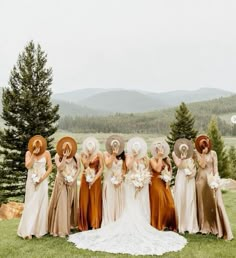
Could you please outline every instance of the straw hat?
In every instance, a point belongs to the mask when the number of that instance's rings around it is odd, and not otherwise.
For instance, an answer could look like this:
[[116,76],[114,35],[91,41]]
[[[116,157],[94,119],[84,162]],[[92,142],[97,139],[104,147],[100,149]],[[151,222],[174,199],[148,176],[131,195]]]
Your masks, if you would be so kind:
[[98,141],[95,137],[88,137],[83,141],[82,148],[83,152],[87,153],[89,150],[93,150],[93,152],[91,153],[95,154],[99,151],[100,145]]
[[157,140],[153,142],[151,146],[151,152],[153,157],[156,157],[159,149],[163,149],[164,154],[163,157],[164,158],[168,157],[168,156],[170,152],[170,148],[168,144],[165,140]]
[[112,135],[108,137],[106,141],[106,144],[105,144],[107,152],[111,154],[113,153],[113,148],[115,147],[119,147],[117,155],[118,156],[124,151],[125,143],[123,137],[118,135]]
[[134,137],[130,139],[127,144],[127,152],[129,155],[133,155],[134,150],[135,152],[139,154],[137,154],[137,158],[142,158],[146,156],[147,154],[147,145],[144,139],[140,137]]
[[73,140],[73,138],[69,136],[66,136],[62,138],[57,142],[56,149],[57,152],[60,157],[63,157],[63,154],[66,148],[69,148],[71,152],[69,156],[66,158],[70,158],[74,157],[77,151],[77,144],[75,140],[74,138]]
[[28,149],[32,154],[34,150],[34,149],[38,147],[40,147],[40,149],[39,153],[35,154],[35,155],[39,156],[43,154],[46,151],[47,147],[47,142],[45,138],[43,136],[39,135],[36,135],[31,138],[30,139],[28,143]]
[[184,153],[184,151],[186,156],[185,159],[191,158],[193,154],[193,146],[192,141],[185,138],[182,138],[178,139],[175,143],[174,147],[174,151],[175,155],[179,158],[181,158],[181,153]]
[[196,138],[195,142],[195,146],[198,152],[201,153],[202,153],[203,148],[202,147],[203,144],[206,144],[208,147],[208,154],[212,148],[212,143],[210,139],[207,135],[200,135]]

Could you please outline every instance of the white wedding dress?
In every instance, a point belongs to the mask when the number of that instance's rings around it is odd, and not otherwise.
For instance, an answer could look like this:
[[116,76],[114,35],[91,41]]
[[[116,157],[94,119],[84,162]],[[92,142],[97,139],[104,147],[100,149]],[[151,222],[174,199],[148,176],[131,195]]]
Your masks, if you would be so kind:
[[136,255],[161,255],[166,252],[177,251],[181,250],[186,245],[187,241],[185,238],[173,232],[159,231],[150,225],[147,210],[147,204],[149,204],[149,196],[148,185],[144,186],[144,188],[135,195],[135,187],[126,181],[124,182],[125,192],[125,207],[121,216],[118,220],[99,229],[81,232],[69,236],[68,241],[74,243],[77,248],[86,249],[94,251],[102,251],[112,253],[116,253]]

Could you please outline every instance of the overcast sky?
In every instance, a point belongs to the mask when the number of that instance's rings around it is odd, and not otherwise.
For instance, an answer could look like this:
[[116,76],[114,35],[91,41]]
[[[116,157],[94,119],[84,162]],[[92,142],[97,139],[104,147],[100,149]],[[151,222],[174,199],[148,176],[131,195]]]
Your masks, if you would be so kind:
[[48,65],[52,66],[54,77],[53,88],[54,92],[61,92],[90,87],[103,88],[113,88],[142,89],[159,92],[183,89],[196,89],[202,87],[214,87],[236,92],[236,0],[222,0],[153,0],[82,0],[0,0],[0,86],[5,86],[8,82],[10,71],[16,62],[18,54],[22,51],[28,41],[33,40],[41,45],[48,55]]

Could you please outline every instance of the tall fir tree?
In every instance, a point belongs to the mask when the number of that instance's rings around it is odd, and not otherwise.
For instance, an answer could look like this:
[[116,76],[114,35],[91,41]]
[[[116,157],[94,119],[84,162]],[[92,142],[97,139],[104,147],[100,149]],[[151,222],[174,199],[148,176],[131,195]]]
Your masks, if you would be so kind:
[[231,146],[228,151],[229,168],[229,173],[231,178],[235,180],[236,180],[236,148],[233,146]]
[[[196,138],[197,132],[194,128],[195,119],[194,118],[184,102],[182,102],[175,112],[175,120],[174,122],[170,124],[170,129],[171,129],[169,134],[167,137],[167,141],[170,147],[171,153],[173,152],[175,142],[180,138],[186,138],[190,140],[194,140]],[[174,160],[172,160],[173,170],[173,176],[175,176],[177,171],[177,169],[173,161]],[[171,159],[172,159],[172,155],[171,154]]]
[[34,135],[39,134],[45,137],[48,143],[48,150],[52,150],[52,144],[53,139],[52,135],[56,132],[59,115],[58,113],[59,105],[52,106],[51,97],[52,93],[51,86],[53,78],[51,68],[46,68],[47,60],[47,56],[38,44],[36,47],[32,40],[27,45],[22,53],[19,55],[17,63],[13,68],[11,72],[8,86],[3,89],[2,98],[3,111],[1,116],[5,122],[5,128],[0,133],[0,141],[2,160],[0,168],[0,176],[1,180],[0,185],[0,202],[4,202],[13,197],[23,198],[27,173],[24,162],[25,153],[27,150],[27,145],[30,138]]
[[213,116],[208,125],[208,135],[212,142],[212,148],[215,152],[216,151],[218,159],[218,167],[219,175],[224,178],[230,177],[229,164],[227,152],[224,145],[224,142],[221,135],[220,130],[219,132],[217,121],[215,117],[214,118]]

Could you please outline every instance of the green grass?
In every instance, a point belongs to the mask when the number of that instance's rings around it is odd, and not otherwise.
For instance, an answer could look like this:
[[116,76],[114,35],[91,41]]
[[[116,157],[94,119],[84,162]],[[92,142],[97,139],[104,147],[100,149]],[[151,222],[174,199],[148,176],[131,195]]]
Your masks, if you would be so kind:
[[[66,239],[60,238],[56,238],[49,236],[42,237],[41,239],[24,240],[18,237],[16,234],[19,219],[12,219],[14,220],[0,221],[0,258],[14,257],[19,258],[23,257],[26,258],[37,258],[41,257],[45,258],[52,257],[107,257],[132,257],[128,255],[117,255],[101,252],[94,252],[76,249],[73,244],[66,241]],[[179,252],[175,253],[167,253],[160,257],[169,258],[181,258],[185,257],[190,258],[198,257],[201,258],[231,258],[236,257],[236,240],[229,241],[225,241],[222,239],[218,239],[214,236],[210,235],[205,235],[198,234],[194,235],[186,235],[188,242],[187,246]],[[223,194],[226,209],[229,216],[234,236],[236,236],[236,191],[231,191]],[[149,258],[154,256],[145,256]]]

